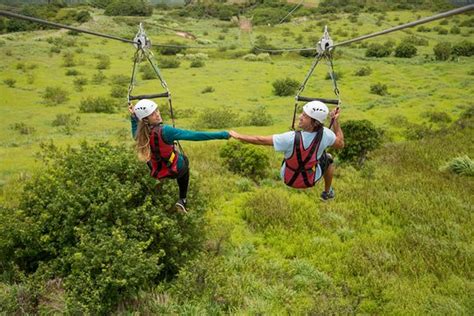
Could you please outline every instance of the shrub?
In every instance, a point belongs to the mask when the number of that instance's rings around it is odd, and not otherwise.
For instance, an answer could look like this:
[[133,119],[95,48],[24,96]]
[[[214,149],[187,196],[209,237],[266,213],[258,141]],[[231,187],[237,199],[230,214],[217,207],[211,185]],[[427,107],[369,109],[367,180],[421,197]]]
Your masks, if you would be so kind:
[[142,74],[142,80],[147,80],[156,79],[157,77],[157,75],[151,65],[147,64],[146,65],[142,65],[139,70]]
[[[288,12],[281,8],[277,8],[265,7],[263,8],[256,8],[256,9],[252,11],[253,15],[252,21],[254,25],[257,25],[270,24],[274,25],[280,22],[281,18],[287,15]],[[288,16],[285,21],[285,22],[289,22],[291,20]]]
[[54,105],[61,104],[65,102],[70,98],[68,96],[69,92],[59,87],[46,87],[45,92],[44,90],[43,97],[44,101],[50,105]]
[[110,96],[116,98],[124,98],[126,97],[128,92],[128,88],[124,86],[114,85],[111,89]]
[[300,50],[299,53],[299,55],[305,57],[309,57],[314,58],[316,56],[317,52],[317,50]]
[[474,55],[474,43],[466,40],[463,41],[457,44],[453,45],[452,52],[454,54],[458,56],[466,56],[468,57]]
[[[343,76],[342,72],[338,72],[334,71],[333,74],[333,75],[335,78],[335,80],[339,80],[343,78]],[[328,72],[327,71],[325,78],[327,80],[331,80],[331,74]]]
[[452,50],[451,45],[449,42],[440,42],[433,48],[433,52],[434,52],[436,60],[444,61],[449,59]]
[[450,32],[452,34],[460,34],[461,32],[460,28],[457,26],[455,25],[451,27]]
[[413,44],[406,42],[402,42],[396,47],[395,51],[395,55],[396,57],[405,58],[410,58],[416,55],[417,51],[417,49]]
[[25,135],[29,135],[34,133],[35,132],[35,128],[27,125],[23,122],[18,122],[11,125],[11,129],[18,131],[20,134]]
[[194,60],[190,63],[190,67],[193,68],[200,68],[205,66],[205,64],[203,60],[197,59],[195,60]]
[[75,69],[68,69],[65,74],[67,76],[76,76],[80,74],[79,71],[78,71]]
[[180,61],[176,58],[175,57],[167,58],[161,57],[158,61],[159,66],[164,69],[169,68],[178,68],[180,64]]
[[271,116],[267,111],[266,107],[262,105],[261,105],[259,106],[258,106],[250,112],[246,120],[248,125],[255,126],[268,126],[273,124],[273,120]]
[[8,87],[13,88],[15,87],[16,81],[17,80],[10,78],[5,79],[3,80],[4,84],[6,84]]
[[97,56],[98,62],[95,69],[102,70],[110,68],[110,57],[106,55],[99,55]]
[[114,100],[101,97],[87,97],[82,99],[79,107],[79,111],[83,113],[114,113],[116,110],[116,105]]
[[417,28],[417,32],[430,32],[431,30],[431,29],[427,27],[422,25],[423,26],[420,26]]
[[372,70],[370,66],[366,66],[358,69],[355,73],[356,76],[367,76],[371,74],[372,72]]
[[70,52],[66,52],[63,56],[63,66],[66,67],[74,67],[76,64],[74,60],[74,54]]
[[474,162],[466,155],[464,156],[454,158],[450,161],[440,168],[440,171],[446,172],[447,171],[457,174],[461,175],[470,176],[474,176]]
[[205,128],[220,129],[229,127],[234,126],[238,123],[238,114],[231,112],[233,111],[218,108],[206,110],[201,112],[197,119],[195,123],[195,128]]
[[452,120],[448,113],[444,112],[425,112],[427,113],[423,113],[422,116],[426,116],[429,120],[430,122],[437,123],[450,123]]
[[[158,192],[155,180],[149,176],[146,165],[137,161],[135,153],[125,146],[114,146],[107,144],[90,145],[83,143],[80,148],[61,151],[51,145],[41,153],[46,169],[26,181],[17,210],[0,208],[0,263],[3,268],[9,268],[26,276],[25,284],[39,292],[52,277],[63,279],[67,299],[64,313],[102,315],[113,313],[118,302],[134,298],[141,290],[148,290],[162,280],[172,278],[184,264],[201,248],[203,232],[202,217],[205,203],[192,183],[189,194],[193,201],[193,212],[183,217],[172,210],[176,198],[177,190],[174,182],[165,183]],[[31,297],[32,304],[38,304],[38,297]]]
[[111,16],[151,16],[153,12],[153,8],[151,4],[147,1],[143,0],[113,0],[106,6],[104,14]]
[[57,114],[55,119],[53,120],[52,125],[52,126],[57,127],[59,127],[61,132],[65,133],[67,135],[72,135],[73,132],[79,124],[80,120],[80,119],[79,115],[74,118],[73,119],[72,114]]
[[274,94],[278,96],[288,96],[296,93],[296,92],[300,85],[299,82],[293,79],[286,77],[288,78],[282,79],[278,79],[272,83],[273,87],[273,94]]
[[215,91],[215,90],[212,86],[208,86],[204,88],[201,92],[203,94],[207,93],[211,93]]
[[367,157],[367,154],[371,151],[376,149],[381,146],[383,134],[383,132],[375,127],[369,120],[349,120],[341,124],[341,128],[344,132],[345,138],[345,147],[341,149],[338,156],[341,160],[357,164],[359,167],[362,166]]
[[365,54],[366,57],[378,57],[376,58],[386,57],[390,55],[392,51],[392,49],[386,45],[384,45],[376,43],[371,43],[368,47]]
[[129,86],[128,85],[130,81],[130,78],[124,75],[115,75],[111,77],[111,80],[112,84],[117,85]]
[[92,79],[92,83],[97,85],[103,83],[106,78],[106,77],[103,73],[103,72],[99,70],[98,72],[94,74]]
[[220,149],[220,157],[222,157],[227,168],[231,171],[237,173],[255,180],[264,178],[266,175],[269,168],[269,158],[267,152],[262,148],[251,145],[233,141],[229,141]]
[[175,55],[181,53],[185,53],[186,49],[186,48],[183,43],[182,43],[175,41],[168,41],[162,46],[158,48],[158,52],[163,55]]
[[376,94],[382,96],[389,94],[388,93],[388,88],[386,84],[378,83],[374,84],[373,83],[370,87],[370,91],[372,94]]
[[81,77],[77,77],[79,78],[74,79],[73,83],[77,92],[78,90],[79,92],[83,91],[83,86],[87,84],[88,81],[87,78]]
[[417,46],[427,46],[429,45],[429,41],[426,39],[419,36],[411,35],[405,38],[404,38],[402,42],[410,43],[411,44]]

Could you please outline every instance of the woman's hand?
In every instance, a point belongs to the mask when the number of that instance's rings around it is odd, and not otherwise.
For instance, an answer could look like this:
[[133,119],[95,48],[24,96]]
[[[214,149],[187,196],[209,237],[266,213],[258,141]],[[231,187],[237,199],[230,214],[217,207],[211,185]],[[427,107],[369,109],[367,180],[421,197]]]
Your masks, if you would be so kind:
[[131,115],[133,115],[131,116],[135,115],[134,113],[134,108],[133,110],[134,105],[131,103],[130,102],[128,106],[128,110],[130,114]]

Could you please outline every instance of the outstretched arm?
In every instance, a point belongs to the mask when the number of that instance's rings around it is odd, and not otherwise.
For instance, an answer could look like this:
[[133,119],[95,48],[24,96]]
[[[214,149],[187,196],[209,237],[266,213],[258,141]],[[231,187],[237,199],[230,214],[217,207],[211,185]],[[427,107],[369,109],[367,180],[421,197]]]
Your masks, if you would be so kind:
[[231,137],[232,137],[238,140],[249,143],[259,145],[264,145],[273,146],[273,136],[257,136],[243,135],[238,133],[234,131],[230,131],[229,133]]
[[340,113],[340,109],[338,109],[331,111],[330,114],[331,119],[333,119],[333,123],[332,128],[336,136],[336,139],[332,147],[336,149],[340,149],[344,147],[344,135],[339,123],[338,120]]

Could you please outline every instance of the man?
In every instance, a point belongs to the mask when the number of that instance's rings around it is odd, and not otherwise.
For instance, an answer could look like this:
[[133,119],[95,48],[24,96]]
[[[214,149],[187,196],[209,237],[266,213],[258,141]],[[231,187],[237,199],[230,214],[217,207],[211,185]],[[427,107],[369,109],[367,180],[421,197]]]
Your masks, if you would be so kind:
[[[281,175],[285,183],[290,186],[297,188],[304,188],[311,187],[323,177],[325,181],[325,188],[321,195],[321,200],[326,201],[335,197],[335,192],[331,185],[334,173],[334,168],[332,157],[324,151],[326,148],[331,147],[338,149],[344,147],[344,136],[339,124],[338,119],[340,114],[340,110],[333,110],[330,114],[326,105],[319,101],[311,101],[303,106],[303,111],[299,117],[299,127],[301,131],[294,131],[268,136],[256,136],[242,135],[234,131],[230,131],[230,136],[241,141],[259,145],[269,145],[273,146],[275,150],[284,153],[284,161],[281,168]],[[333,131],[323,126],[328,114],[334,120],[332,127]]]

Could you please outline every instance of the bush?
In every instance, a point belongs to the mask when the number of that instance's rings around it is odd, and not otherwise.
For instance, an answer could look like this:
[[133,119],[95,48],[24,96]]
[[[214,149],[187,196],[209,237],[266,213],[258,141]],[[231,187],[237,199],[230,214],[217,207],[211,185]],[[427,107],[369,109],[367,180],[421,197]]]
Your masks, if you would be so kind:
[[451,27],[450,32],[452,34],[460,34],[461,32],[460,28],[455,25]]
[[72,67],[76,66],[76,64],[74,60],[74,54],[70,52],[66,52],[63,56],[63,66],[66,67]]
[[293,79],[287,77],[287,78],[283,79],[279,79],[275,81],[272,83],[273,87],[273,94],[277,95],[278,96],[288,96],[296,93],[297,89],[299,88],[300,84],[299,82]]
[[338,157],[343,161],[346,161],[352,163],[356,163],[359,167],[362,166],[367,157],[367,153],[380,147],[382,142],[383,132],[375,127],[369,120],[349,120],[341,124],[341,128],[344,132],[345,140],[345,147],[339,151]]
[[448,171],[456,174],[468,176],[474,176],[474,162],[466,155],[467,156],[458,157],[454,158],[450,161],[440,168],[440,170],[444,172]]
[[65,133],[67,135],[72,135],[73,132],[79,124],[80,120],[80,119],[79,115],[74,118],[73,119],[72,114],[57,114],[55,119],[53,120],[52,125],[52,126],[57,127],[59,127],[61,132]]
[[92,83],[96,85],[103,83],[105,81],[106,77],[103,73],[103,72],[99,70],[98,72],[93,75],[92,79]]
[[444,112],[426,112],[422,114],[422,116],[426,116],[430,122],[437,123],[450,123],[452,120],[448,113]]
[[259,106],[258,106],[250,112],[246,120],[248,125],[255,126],[268,126],[273,124],[273,120],[271,116],[267,111],[266,107],[262,105],[261,105]]
[[431,29],[427,27],[422,25],[423,26],[420,26],[417,28],[417,32],[430,32],[431,30]]
[[73,83],[77,92],[78,90],[79,92],[83,91],[83,86],[87,84],[88,82],[89,81],[85,78],[83,77],[79,77],[75,79],[74,79]]
[[[343,74],[342,72],[338,72],[334,71],[333,74],[333,75],[335,78],[335,80],[339,80],[343,78]],[[331,74],[328,72],[327,71],[325,78],[327,80],[331,80],[332,78],[331,79]]]
[[128,76],[122,75],[115,75],[111,77],[111,80],[112,84],[117,85],[128,86],[130,82],[130,78]]
[[128,92],[128,88],[124,86],[114,85],[111,89],[110,96],[116,98],[126,98]]
[[183,43],[182,43],[175,41],[168,41],[160,47],[158,47],[158,52],[163,55],[175,55],[181,53],[185,53],[186,49],[186,48]]
[[65,74],[67,76],[76,76],[80,74],[79,71],[78,71],[75,69],[68,69]]
[[417,49],[413,44],[406,42],[402,42],[396,47],[395,51],[395,55],[396,57],[405,58],[410,58],[416,55],[417,51]]
[[197,59],[195,60],[194,60],[190,63],[190,67],[193,68],[200,68],[205,66],[205,64],[203,60]]
[[410,43],[411,44],[417,46],[427,46],[429,45],[429,41],[426,39],[419,36],[411,35],[405,38],[404,38],[402,42]]
[[222,157],[226,166],[230,171],[255,180],[264,178],[268,172],[269,166],[269,158],[267,152],[262,148],[248,144],[244,144],[240,142],[230,141],[223,146],[220,151],[220,157]]
[[386,57],[390,55],[392,51],[392,49],[386,45],[384,45],[376,43],[371,43],[368,47],[365,54],[366,57],[378,57],[376,58]]
[[98,63],[97,64],[96,69],[101,70],[102,70],[110,68],[110,57],[106,55],[98,55],[96,58],[98,59]]
[[111,16],[151,16],[153,12],[153,8],[151,4],[147,1],[143,0],[113,0],[106,6],[104,14]]
[[370,87],[370,91],[372,94],[376,94],[382,96],[389,94],[388,93],[388,88],[386,84],[378,83],[374,84],[373,83]]
[[[178,271],[200,248],[202,240],[202,214],[205,205],[195,186],[191,185],[189,194],[193,202],[193,212],[185,216],[178,215],[173,209],[177,191],[175,183],[171,181],[156,190],[156,181],[148,175],[149,171],[146,165],[137,161],[135,153],[125,146],[114,146],[107,144],[90,145],[83,143],[80,148],[61,151],[51,145],[41,153],[46,169],[26,181],[17,210],[0,208],[0,266],[25,275],[32,289],[47,297],[47,293],[41,293],[50,278],[62,278],[66,294],[66,314],[80,314],[103,315],[113,313],[118,302],[133,298],[142,290],[148,290],[162,280],[172,278]],[[38,295],[30,300],[38,304]]]
[[[268,7],[264,8],[257,8],[252,12],[253,14],[252,23],[255,25],[259,25],[270,24],[274,25],[280,22],[281,18],[287,15],[288,12],[283,9],[279,8],[275,8]],[[286,22],[290,22],[291,18],[292,17],[287,17],[285,21]]]
[[449,42],[439,42],[433,49],[433,51],[435,55],[436,60],[445,61],[449,59],[452,50],[451,45]]
[[18,122],[20,123],[15,123],[10,126],[11,128],[12,129],[18,131],[20,134],[25,135],[29,135],[34,133],[35,132],[35,128],[27,125],[23,122]]
[[454,54],[458,56],[464,56],[468,57],[474,55],[474,43],[473,43],[469,41],[465,40],[457,44],[453,45],[452,52]]
[[195,123],[195,127],[199,129],[200,128],[206,128],[219,129],[226,128],[237,125],[238,121],[238,114],[231,112],[233,111],[218,108],[206,110],[201,112],[197,119]]
[[83,113],[114,113],[116,110],[116,105],[114,100],[101,97],[87,97],[82,99],[79,107],[79,111]]
[[70,98],[68,96],[69,92],[59,87],[46,87],[42,97],[43,97],[44,101],[45,102],[49,105],[54,105],[61,104],[65,102]]
[[204,88],[201,92],[203,94],[207,93],[211,93],[215,91],[215,90],[212,86],[208,86]]
[[8,87],[13,88],[15,87],[16,81],[17,80],[10,78],[5,79],[3,80],[4,84],[6,84]]
[[164,68],[162,69],[171,68],[178,68],[180,64],[180,61],[176,58],[175,57],[165,58],[163,57],[158,60],[159,67]]
[[372,72],[372,70],[370,66],[366,66],[358,69],[355,73],[356,76],[367,76],[371,74]]
[[142,65],[139,70],[142,74],[141,78],[143,79],[141,80],[150,80],[159,78],[157,76],[157,75],[151,65],[147,64],[146,65]]

